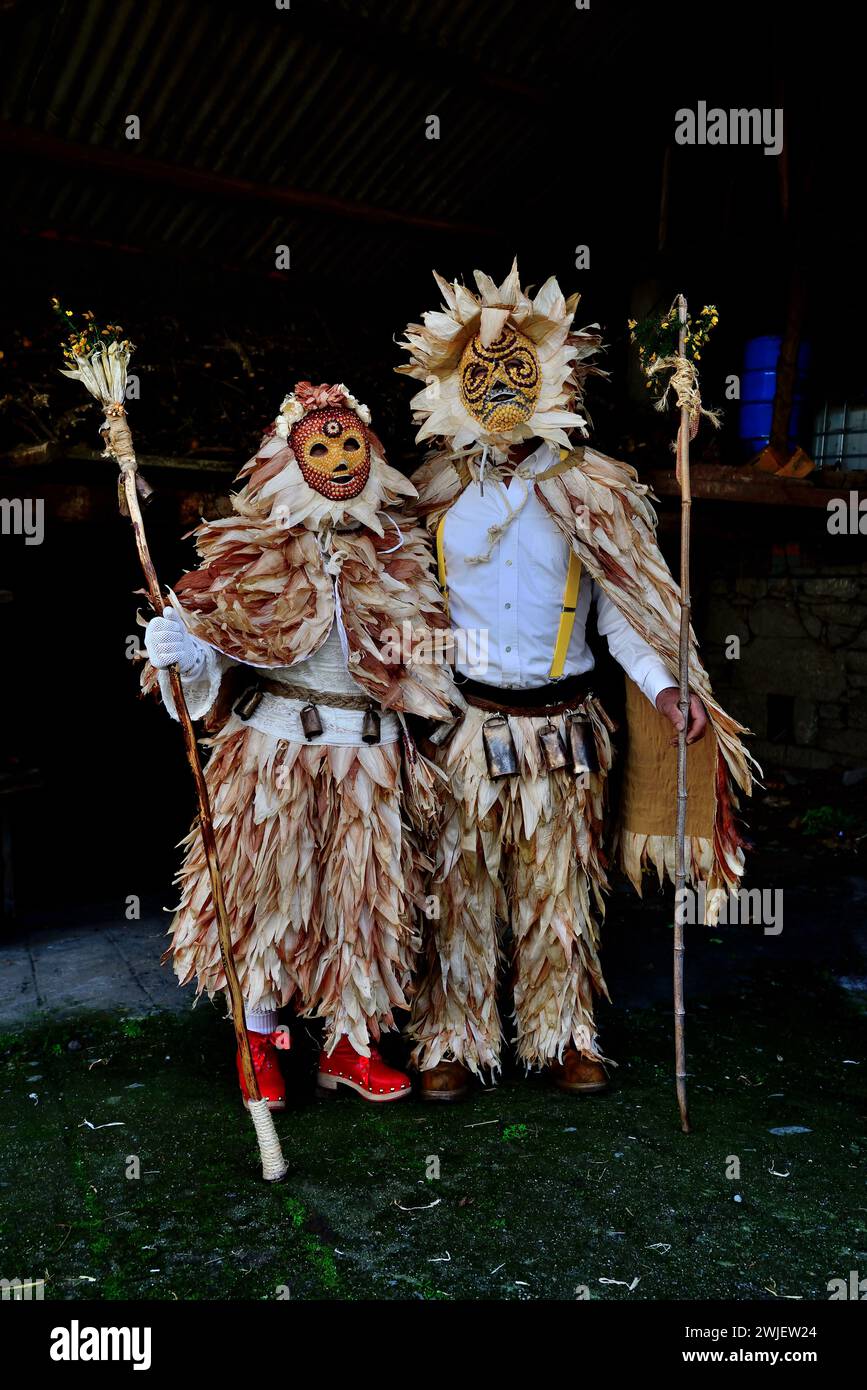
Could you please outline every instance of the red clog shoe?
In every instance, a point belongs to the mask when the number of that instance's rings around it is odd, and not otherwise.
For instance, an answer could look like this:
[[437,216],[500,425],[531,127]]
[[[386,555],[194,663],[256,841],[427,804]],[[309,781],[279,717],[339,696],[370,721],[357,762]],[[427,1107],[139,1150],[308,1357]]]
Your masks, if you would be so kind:
[[344,1035],[329,1057],[323,1048],[319,1058],[318,1085],[323,1092],[334,1092],[342,1085],[354,1090],[366,1100],[378,1103],[396,1101],[408,1097],[411,1091],[411,1083],[407,1075],[385,1064],[375,1046],[370,1045],[370,1058],[360,1055]]
[[[281,1073],[273,1034],[265,1034],[251,1031],[248,1035],[250,1042],[254,1069],[262,1098],[266,1100],[271,1111],[281,1111],[285,1109],[286,1099],[285,1084]],[[249,1098],[242,1071],[239,1051],[236,1060],[238,1075],[245,1106]]]

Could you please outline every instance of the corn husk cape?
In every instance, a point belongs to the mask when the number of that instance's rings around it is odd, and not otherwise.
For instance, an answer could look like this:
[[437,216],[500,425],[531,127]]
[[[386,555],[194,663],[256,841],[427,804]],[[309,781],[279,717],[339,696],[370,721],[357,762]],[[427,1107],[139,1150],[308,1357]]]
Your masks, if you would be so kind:
[[189,630],[231,658],[261,668],[289,667],[318,651],[338,618],[347,639],[351,676],[385,709],[442,720],[448,717],[457,699],[448,668],[429,659],[421,644],[398,648],[386,635],[408,622],[417,633],[446,627],[441,598],[432,576],[429,538],[402,510],[415,494],[414,485],[385,462],[380,443],[371,432],[372,464],[368,484],[356,499],[332,502],[307,486],[287,442],[272,431],[239,475],[244,485],[232,498],[233,515],[202,524],[192,533],[204,564],[183,577],[174,591]]
[[[411,741],[349,747],[291,741],[225,713],[217,721],[206,771],[233,935],[233,952],[246,1004],[251,1008],[293,1005],[301,1012],[326,1019],[328,1046],[345,1034],[361,1053],[394,1021],[394,1009],[407,1007],[418,943],[415,907],[424,894],[425,852],[411,823],[413,808],[429,810],[437,790]],[[431,575],[429,538],[401,509],[416,490],[386,463],[378,440],[371,434],[371,471],[359,496],[335,503],[305,483],[279,420],[244,469],[231,516],[204,523],[193,533],[203,564],[180,580],[174,599],[190,630],[235,661],[266,669],[291,668],[318,650],[336,622],[343,635],[351,674],[373,701],[388,710],[441,720],[462,706],[447,666],[387,643],[387,633],[408,621],[416,631],[445,626],[441,597]],[[225,986],[218,947],[214,909],[196,829],[186,838],[180,902],[171,927],[173,965],[182,985],[196,977],[199,990],[213,994]],[[157,684],[155,672],[145,669],[145,689]]]
[[[634,469],[586,446],[564,454],[561,462],[532,480],[537,495],[589,574],[672,673],[672,685],[677,683],[679,628],[679,591],[656,542],[656,518],[646,485],[641,484]],[[687,870],[689,882],[707,884],[708,921],[717,920],[722,895],[736,887],[743,872],[743,848],[734,817],[738,792],[751,793],[753,760],[740,742],[745,729],[717,704],[691,632],[689,667],[690,686],[708,709],[711,736],[688,748]],[[651,868],[675,881],[676,749],[670,746],[671,725],[627,679],[627,745],[620,818],[615,835],[621,865],[639,892],[644,871]],[[433,530],[472,477],[466,459],[449,453],[435,455],[412,477],[419,491],[419,509]]]
[[[590,361],[601,343],[595,328],[577,333],[571,327],[579,296],[564,297],[553,277],[533,296],[521,286],[516,263],[500,287],[481,271],[474,272],[478,293],[435,276],[445,303],[407,328],[403,344],[411,360],[397,370],[428,384],[412,400],[419,441],[435,440],[442,446],[412,478],[419,491],[419,510],[432,530],[471,480],[478,478],[485,453],[502,458],[512,445],[530,437],[546,440],[560,451],[560,462],[533,480],[534,490],[585,569],[672,672],[672,685],[678,685],[680,592],[657,545],[655,512],[635,470],[588,447],[573,448],[573,436],[588,434],[582,403],[586,376],[600,371]],[[689,672],[691,689],[704,701],[711,725],[710,737],[688,749],[687,880],[707,886],[707,921],[716,920],[724,894],[736,888],[743,871],[743,851],[734,816],[738,792],[750,794],[753,762],[740,740],[745,729],[716,703],[691,633]],[[652,867],[661,878],[675,878],[676,749],[670,746],[671,725],[627,679],[628,739],[620,817],[614,832],[621,865],[639,892],[644,871]],[[543,385],[533,417],[506,436],[489,436],[461,402],[457,367],[468,340],[486,329],[491,333],[511,326],[535,342],[540,361]]]

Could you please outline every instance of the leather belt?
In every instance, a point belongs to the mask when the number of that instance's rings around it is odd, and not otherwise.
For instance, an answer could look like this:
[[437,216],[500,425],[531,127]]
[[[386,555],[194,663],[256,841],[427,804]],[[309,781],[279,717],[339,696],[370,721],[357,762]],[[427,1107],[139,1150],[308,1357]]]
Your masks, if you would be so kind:
[[513,688],[492,686],[469,678],[459,682],[459,688],[468,704],[481,709],[509,715],[552,715],[562,713],[583,703],[590,693],[589,683],[584,676],[575,676],[534,688]]

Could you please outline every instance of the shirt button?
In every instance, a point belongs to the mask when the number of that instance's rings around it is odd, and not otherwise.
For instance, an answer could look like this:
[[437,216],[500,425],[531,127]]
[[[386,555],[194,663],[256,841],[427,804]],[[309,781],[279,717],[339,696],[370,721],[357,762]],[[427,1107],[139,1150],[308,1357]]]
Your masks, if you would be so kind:
[[511,608],[511,604],[512,603],[508,602],[504,604],[506,610]]
[[507,559],[506,564],[507,566],[511,567],[513,563],[511,559]]
[[506,652],[511,652],[512,649],[511,646],[506,646],[505,649]]

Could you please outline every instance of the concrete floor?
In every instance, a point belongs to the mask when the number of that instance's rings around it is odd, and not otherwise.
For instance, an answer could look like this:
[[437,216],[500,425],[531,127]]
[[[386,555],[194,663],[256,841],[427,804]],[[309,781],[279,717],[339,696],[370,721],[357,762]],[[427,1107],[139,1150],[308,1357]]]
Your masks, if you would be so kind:
[[49,1014],[54,1018],[70,1017],[83,1010],[108,1008],[137,1013],[157,1011],[188,1012],[194,998],[191,990],[180,990],[169,966],[161,967],[159,961],[166,944],[164,935],[168,918],[149,912],[141,921],[112,921],[96,910],[90,920],[71,925],[10,927],[0,943],[0,1028],[14,1028],[34,1021],[39,1014]]

